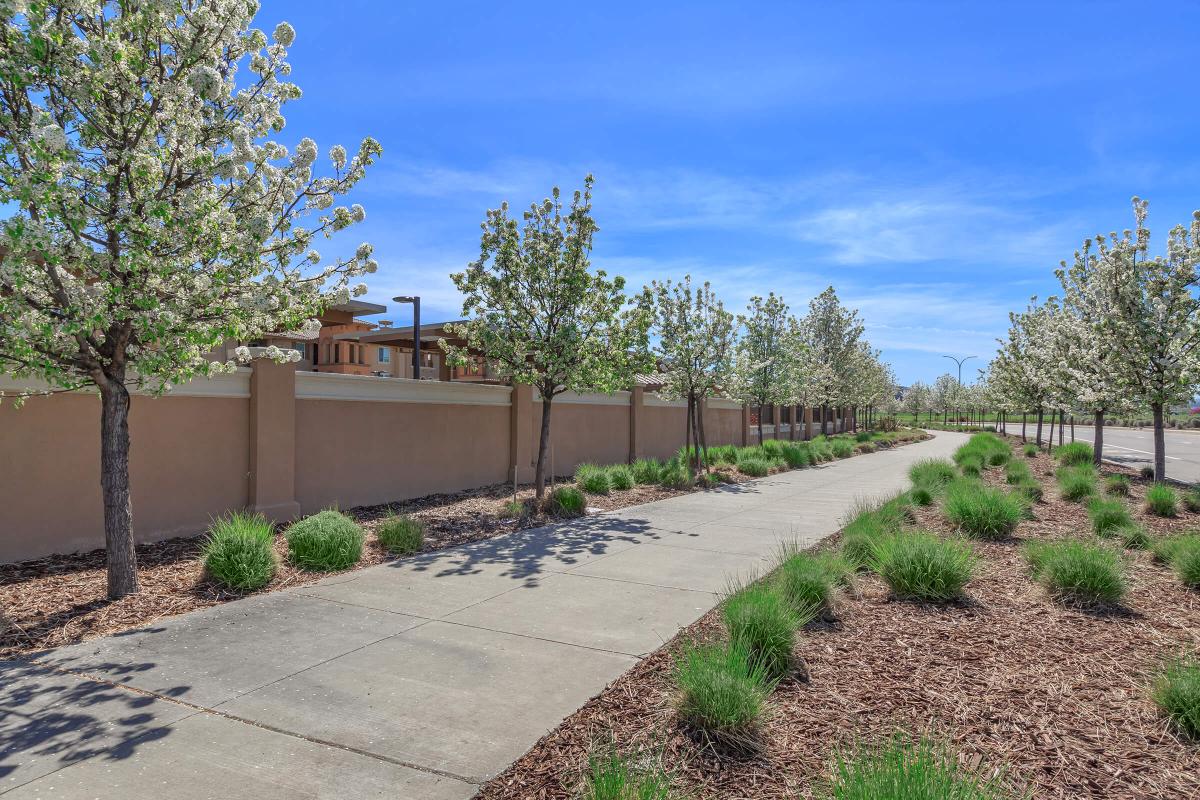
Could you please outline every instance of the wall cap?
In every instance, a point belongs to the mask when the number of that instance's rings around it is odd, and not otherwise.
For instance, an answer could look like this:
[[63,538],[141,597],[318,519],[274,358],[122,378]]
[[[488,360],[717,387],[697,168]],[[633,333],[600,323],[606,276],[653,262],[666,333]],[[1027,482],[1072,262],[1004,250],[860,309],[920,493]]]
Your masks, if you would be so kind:
[[391,378],[302,371],[296,374],[296,397],[300,400],[327,400],[437,404],[510,406],[511,386],[484,385],[464,382],[416,380],[409,378]]

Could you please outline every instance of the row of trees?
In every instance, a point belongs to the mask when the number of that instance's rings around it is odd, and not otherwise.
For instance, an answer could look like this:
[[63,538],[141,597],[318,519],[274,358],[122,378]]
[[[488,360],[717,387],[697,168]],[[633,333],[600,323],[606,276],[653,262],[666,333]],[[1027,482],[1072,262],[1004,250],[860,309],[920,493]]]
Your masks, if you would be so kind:
[[449,327],[465,344],[440,343],[453,363],[463,363],[476,352],[493,361],[500,376],[536,387],[543,405],[534,485],[538,499],[543,498],[554,398],[565,392],[611,391],[628,387],[634,373],[656,371],[666,396],[687,401],[684,441],[691,448],[693,471],[705,469],[707,444],[701,410],[704,400],[721,394],[758,407],[760,441],[764,407],[776,405],[820,406],[823,425],[832,406],[871,408],[893,397],[895,383],[890,369],[863,337],[864,328],[856,311],[844,307],[831,286],[811,301],[806,315],[798,319],[781,296],[752,297],[744,314],[730,313],[709,283],[655,281],[638,293],[626,294],[624,279],[591,268],[590,255],[597,226],[591,214],[593,178],[589,175],[567,204],[556,187],[549,198],[531,205],[518,222],[506,203],[486,214],[478,259],[451,279],[464,297],[463,322]]
[[[160,394],[181,381],[238,367],[209,357],[224,340],[253,341],[271,332],[310,329],[323,308],[367,289],[350,281],[377,268],[368,243],[342,258],[323,258],[313,244],[365,219],[362,206],[337,204],[382,152],[376,140],[365,138],[354,154],[334,145],[321,165],[317,143],[302,137],[292,150],[275,138],[284,127],[283,105],[301,96],[286,58],[297,33],[285,22],[268,34],[253,26],[257,3],[177,0],[157,3],[10,4],[2,19],[0,96],[0,235],[0,368],[19,377],[40,378],[56,390],[97,389],[101,400],[101,472],[109,598],[139,591],[129,480],[129,388]],[[734,319],[706,284],[659,282],[628,298],[622,280],[589,267],[593,235],[590,177],[565,207],[558,193],[524,213],[521,225],[504,206],[486,215],[479,260],[452,278],[466,298],[463,335],[513,379],[537,386],[544,406],[537,470],[537,494],[543,491],[552,401],[561,392],[625,389],[632,375],[662,365],[670,394],[690,401],[688,440],[704,447],[701,401],[720,392],[755,403],[870,405],[890,391],[891,374],[861,337],[862,326],[828,289],[798,321],[779,297],[756,298],[745,314]],[[269,348],[267,357],[295,361],[297,352]]]
[[1146,226],[1147,202],[1136,197],[1132,201],[1135,229],[1088,238],[1070,262],[1063,261],[1056,273],[1062,292],[1039,303],[1035,297],[1024,311],[1010,315],[1011,326],[987,372],[990,393],[997,408],[1010,411],[1033,410],[1037,415],[1037,436],[1040,444],[1044,414],[1059,415],[1083,409],[1093,415],[1095,427],[1094,459],[1099,463],[1103,445],[1103,427],[1107,415],[1149,407],[1153,415],[1155,480],[1165,478],[1164,413],[1172,404],[1189,402],[1200,385],[1200,301],[1197,297],[1197,267],[1200,262],[1200,212],[1196,212],[1190,225],[1177,225],[1169,231],[1164,254],[1150,255],[1151,234]]

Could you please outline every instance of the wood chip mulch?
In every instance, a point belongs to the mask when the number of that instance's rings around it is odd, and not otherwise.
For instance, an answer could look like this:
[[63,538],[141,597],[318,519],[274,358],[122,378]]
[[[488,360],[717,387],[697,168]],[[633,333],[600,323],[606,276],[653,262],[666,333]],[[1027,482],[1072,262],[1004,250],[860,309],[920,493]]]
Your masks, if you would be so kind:
[[[807,667],[809,680],[785,682],[774,692],[762,734],[765,752],[752,758],[718,757],[679,729],[672,707],[671,672],[675,655],[684,642],[724,635],[716,609],[610,685],[481,790],[480,800],[576,797],[589,750],[608,745],[660,761],[672,773],[679,796],[711,798],[813,798],[829,773],[834,750],[904,731],[946,739],[968,766],[1001,775],[1014,791],[1033,798],[1200,798],[1200,745],[1177,736],[1148,700],[1148,686],[1165,658],[1200,649],[1200,593],[1188,590],[1146,553],[1130,553],[1130,589],[1124,606],[1101,613],[1066,608],[1051,600],[1030,578],[1020,552],[1022,540],[1091,535],[1084,507],[1057,498],[1051,458],[1041,454],[1030,462],[1047,495],[1010,541],[975,543],[981,562],[963,603],[940,607],[892,600],[880,579],[865,576],[839,598],[835,622],[809,625],[796,648]],[[1137,518],[1158,534],[1200,526],[1200,515],[1185,513],[1170,521],[1147,516],[1140,508],[1147,483],[1135,478],[1130,504]],[[918,526],[953,535],[935,507],[918,509]],[[987,481],[1002,483],[1002,470],[988,470]]]

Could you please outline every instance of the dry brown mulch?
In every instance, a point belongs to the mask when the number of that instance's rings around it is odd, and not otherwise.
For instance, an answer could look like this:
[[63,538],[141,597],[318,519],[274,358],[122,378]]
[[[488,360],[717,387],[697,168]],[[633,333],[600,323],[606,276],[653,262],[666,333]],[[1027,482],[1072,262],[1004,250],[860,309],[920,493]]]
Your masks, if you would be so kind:
[[[675,653],[684,642],[723,634],[717,609],[629,671],[538,743],[523,758],[484,787],[478,798],[492,800],[575,797],[590,747],[609,742],[629,752],[659,754],[682,796],[712,798],[810,798],[828,774],[835,748],[889,736],[895,732],[928,733],[947,741],[967,765],[1002,774],[1013,790],[1035,798],[1200,798],[1200,745],[1178,737],[1148,699],[1147,687],[1163,658],[1200,648],[1200,593],[1188,590],[1146,553],[1131,553],[1130,589],[1124,606],[1101,613],[1065,608],[1050,599],[1030,578],[1020,553],[1022,540],[1091,535],[1084,507],[1057,498],[1051,459],[1041,454],[1030,462],[1047,495],[1011,541],[976,543],[981,562],[963,603],[940,607],[893,600],[878,577],[864,577],[838,601],[837,623],[811,626],[802,635],[796,651],[807,665],[809,681],[790,681],[775,689],[762,734],[765,752],[753,758],[717,757],[680,730],[672,710],[671,670]],[[1130,503],[1140,521],[1159,533],[1200,526],[1200,516],[1184,512],[1173,521],[1146,517],[1139,502],[1147,484],[1137,480]],[[918,524],[934,531],[953,533],[935,507],[918,510]],[[1002,483],[1001,470],[988,470],[988,481]]]

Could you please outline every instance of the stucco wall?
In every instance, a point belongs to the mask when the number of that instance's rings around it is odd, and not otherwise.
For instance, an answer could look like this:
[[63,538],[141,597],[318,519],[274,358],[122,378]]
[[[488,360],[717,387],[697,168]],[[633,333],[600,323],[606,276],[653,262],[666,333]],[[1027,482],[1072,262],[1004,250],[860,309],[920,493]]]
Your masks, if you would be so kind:
[[[603,464],[625,463],[628,459],[630,406],[628,392],[619,392],[609,396],[588,396],[558,395],[552,403],[550,440],[553,471],[557,475],[571,475],[578,464],[588,462]],[[539,398],[533,403],[532,426],[532,454],[536,458],[540,436],[543,404]]]
[[[0,562],[102,548],[104,540],[99,470],[99,397],[87,394],[62,394],[31,398],[19,409],[6,402],[0,408]],[[214,514],[246,505],[248,478],[248,398],[239,397],[133,397],[130,416],[131,459],[131,489],[135,536],[141,543],[203,532]]]

